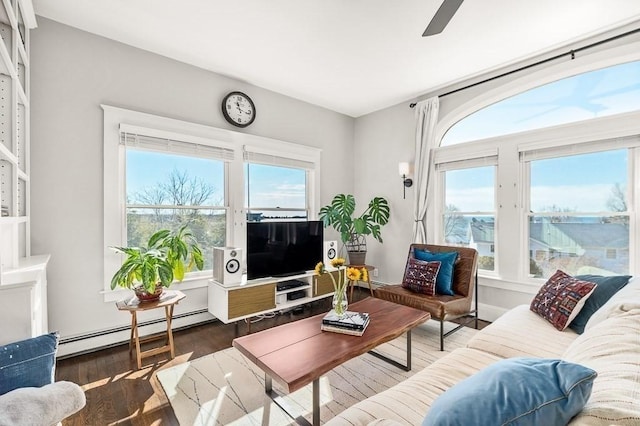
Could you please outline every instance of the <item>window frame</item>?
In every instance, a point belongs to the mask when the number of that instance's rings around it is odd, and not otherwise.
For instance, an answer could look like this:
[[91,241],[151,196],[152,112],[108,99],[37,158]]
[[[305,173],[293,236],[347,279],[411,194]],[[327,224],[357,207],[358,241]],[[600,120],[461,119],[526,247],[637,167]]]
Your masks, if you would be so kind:
[[[120,142],[121,129],[144,129],[151,136],[189,142],[227,149],[233,151],[233,159],[229,161],[225,160],[225,180],[224,187],[226,215],[226,241],[229,246],[245,248],[246,242],[246,210],[244,206],[244,152],[248,150],[283,159],[306,162],[312,169],[308,171],[307,192],[310,220],[316,219],[319,204],[321,159],[321,149],[284,141],[208,126],[107,105],[101,105],[104,115],[104,127],[103,131],[104,157],[103,182],[104,190],[104,263],[104,278],[102,294],[105,302],[112,302],[126,297],[130,292],[125,289],[110,290],[111,278],[120,265],[123,258],[108,247],[126,245],[126,149]],[[210,270],[198,273],[191,274],[179,283],[173,283],[181,290],[206,287],[211,276]]]

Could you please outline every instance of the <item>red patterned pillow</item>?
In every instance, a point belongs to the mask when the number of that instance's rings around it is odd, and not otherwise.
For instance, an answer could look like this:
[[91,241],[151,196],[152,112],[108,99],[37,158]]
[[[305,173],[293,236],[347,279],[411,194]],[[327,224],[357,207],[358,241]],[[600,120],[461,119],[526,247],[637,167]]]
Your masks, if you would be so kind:
[[556,272],[542,287],[531,303],[530,310],[536,313],[547,320],[557,329],[561,331],[565,329],[578,314],[586,301],[596,288],[596,284],[594,283],[577,279],[558,269]]
[[409,257],[405,270],[404,278],[402,282],[402,287],[406,288],[412,291],[432,296],[435,295],[435,288],[436,278],[441,265],[441,261],[422,261]]

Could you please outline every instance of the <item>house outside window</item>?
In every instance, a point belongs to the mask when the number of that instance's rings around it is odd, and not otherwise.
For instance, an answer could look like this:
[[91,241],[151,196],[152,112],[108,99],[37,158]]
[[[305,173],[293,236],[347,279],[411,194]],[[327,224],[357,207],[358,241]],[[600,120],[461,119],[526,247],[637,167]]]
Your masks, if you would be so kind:
[[[529,250],[546,253],[543,259],[531,259],[529,273],[536,277],[547,277],[559,269],[571,274],[626,274],[629,270],[629,216],[627,210],[628,150],[616,150],[527,161],[530,173],[530,195],[528,220],[529,228]],[[542,151],[533,156],[546,156],[554,154]],[[616,251],[620,251],[621,257],[615,257]],[[613,251],[613,257],[608,256]]]
[[442,217],[442,232],[444,243],[448,245],[457,245],[475,248],[479,254],[478,268],[489,271],[495,271],[495,245],[494,240],[495,218],[495,167],[491,166],[446,170],[447,165],[441,164],[439,169],[445,169],[442,173],[442,179],[444,183],[444,213]]

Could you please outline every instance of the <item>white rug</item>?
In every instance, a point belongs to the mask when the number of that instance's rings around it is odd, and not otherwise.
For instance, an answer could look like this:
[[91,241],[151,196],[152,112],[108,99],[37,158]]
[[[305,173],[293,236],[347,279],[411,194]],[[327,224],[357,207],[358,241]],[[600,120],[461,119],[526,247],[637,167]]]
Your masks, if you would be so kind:
[[[233,347],[159,372],[157,376],[179,421],[181,426],[202,425],[291,425],[295,424],[280,408],[264,394],[264,372],[249,361]],[[412,331],[412,371],[406,372],[369,354],[355,358],[336,368],[320,379],[321,422],[325,422],[353,404],[388,388],[414,374],[452,350],[462,347],[477,331],[466,327],[445,339],[445,352],[439,351],[439,322],[429,321]],[[289,411],[311,420],[312,389],[310,385],[280,398],[281,403],[286,405]],[[405,363],[406,337],[402,336],[395,340],[380,346],[375,350]],[[284,393],[275,380],[272,385],[279,394]],[[454,324],[445,324],[445,330],[453,328]]]

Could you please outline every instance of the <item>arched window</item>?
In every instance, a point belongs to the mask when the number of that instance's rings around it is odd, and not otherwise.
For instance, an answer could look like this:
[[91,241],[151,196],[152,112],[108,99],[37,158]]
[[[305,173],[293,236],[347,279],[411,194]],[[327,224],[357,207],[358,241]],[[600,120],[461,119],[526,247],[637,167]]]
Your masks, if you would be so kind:
[[451,127],[442,139],[441,146],[447,146],[465,142],[521,132],[633,111],[640,109],[640,61],[635,61],[585,73],[562,79],[521,93],[486,107],[464,118]]

